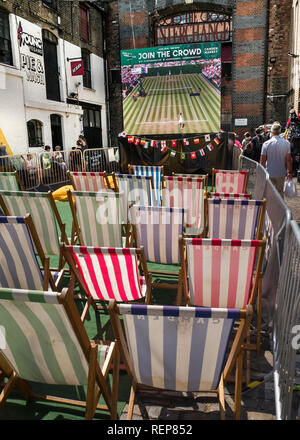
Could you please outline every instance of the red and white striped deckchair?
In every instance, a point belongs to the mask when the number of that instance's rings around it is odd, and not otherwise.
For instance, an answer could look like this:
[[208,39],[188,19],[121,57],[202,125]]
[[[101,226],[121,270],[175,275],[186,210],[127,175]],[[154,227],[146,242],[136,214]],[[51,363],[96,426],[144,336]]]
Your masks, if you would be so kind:
[[265,247],[265,240],[239,240],[217,239],[180,238],[180,247],[182,259],[182,273],[184,285],[185,304],[206,307],[244,308],[248,304],[253,304],[257,296],[257,347],[259,346],[260,340],[261,304],[262,280],[261,268]]
[[212,185],[215,189],[215,192],[236,193],[247,193],[247,188],[248,177],[249,171],[232,170],[228,170],[212,169]]
[[78,172],[68,171],[68,176],[75,191],[94,192],[101,191],[105,191],[110,188],[110,184],[105,171],[103,172]]
[[163,178],[162,205],[168,207],[177,207],[185,209],[185,217],[184,219],[185,233],[189,235],[202,235],[205,227],[205,201],[204,178],[199,178],[176,176],[167,176]]
[[[105,301],[112,299],[122,302],[127,301],[135,301],[145,297],[146,304],[150,302],[151,292],[151,275],[148,271],[143,249],[133,248],[117,248],[97,247],[75,246],[66,246],[62,243],[62,251],[69,265],[73,279],[79,283],[89,300],[82,315],[82,319],[84,320],[90,304],[97,310],[95,302],[100,300]],[[142,268],[143,276],[139,275]]]

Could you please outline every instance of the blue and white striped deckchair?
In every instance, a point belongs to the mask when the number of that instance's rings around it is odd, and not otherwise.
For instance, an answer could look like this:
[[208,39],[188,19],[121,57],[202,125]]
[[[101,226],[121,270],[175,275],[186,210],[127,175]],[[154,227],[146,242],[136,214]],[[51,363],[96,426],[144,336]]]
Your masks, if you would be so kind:
[[153,195],[155,194],[153,188],[153,181],[151,176],[140,176],[129,174],[118,174],[112,173],[115,191],[124,193],[125,203],[127,207],[127,211],[128,221],[130,221],[130,213],[129,209],[133,204],[149,206],[155,206],[156,204]]
[[[181,392],[215,392],[219,394],[221,417],[224,418],[225,412],[223,382],[235,364],[237,365],[236,385],[235,417],[239,419],[240,411],[240,392],[241,382],[240,371],[242,358],[241,345],[246,334],[252,312],[251,305],[244,310],[236,309],[193,308],[172,306],[133,305],[121,304],[117,306],[115,300],[110,300],[109,311],[115,336],[119,344],[120,352],[132,384],[132,388],[127,419],[131,418],[134,404],[135,392],[144,386],[165,390],[171,390]],[[225,365],[228,352],[228,346],[234,324],[237,320],[241,320],[239,329]],[[125,336],[119,320],[119,313],[124,321]]]
[[68,191],[68,198],[73,217],[73,221],[80,246],[115,247],[122,247],[122,226],[126,227],[127,219],[127,213],[125,209],[124,194],[115,192],[90,192]]
[[[0,321],[5,330],[6,342],[5,347],[0,347],[0,365],[7,364],[12,367],[3,372],[9,379],[0,396],[0,409],[6,400],[13,385],[23,384],[23,390],[27,385],[28,397],[32,399],[40,399],[86,407],[85,417],[89,419],[93,418],[96,408],[107,409],[111,414],[111,418],[116,419],[117,378],[119,363],[118,351],[114,342],[110,346],[97,344],[90,340],[82,323],[71,293],[65,290],[61,293],[52,293],[41,291],[36,291],[0,288]],[[31,392],[31,388],[28,381],[50,385],[87,386],[86,401],[77,401],[51,396],[39,396]],[[114,360],[113,395],[109,390],[106,380],[113,359]],[[101,392],[107,405],[97,405]],[[4,358],[6,362],[1,362]]]
[[133,173],[134,175],[147,176],[152,176],[155,192],[155,197],[157,202],[157,206],[160,206],[161,194],[161,189],[163,170],[164,166],[150,166],[136,165],[132,165],[128,164],[129,173]]
[[20,190],[17,178],[15,172],[0,172],[0,190],[9,191],[18,191]]
[[[45,257],[35,229],[30,216],[22,217],[14,217],[0,216],[0,286],[10,288],[41,290],[57,290],[56,285],[49,270],[49,259]],[[42,266],[42,271],[35,252],[36,247]],[[61,279],[62,272],[57,275],[57,284]]]
[[[144,248],[145,256],[147,262],[169,265],[180,265],[180,260],[179,237],[183,234],[184,228],[184,220],[185,210],[181,208],[159,207],[132,205],[131,214],[136,246]],[[152,269],[148,272],[153,273],[178,276],[180,281],[180,273],[168,271],[159,271]],[[173,287],[177,289],[177,286],[167,283],[152,283],[153,287],[158,286],[161,288],[169,288]],[[178,287],[182,285],[179,282]]]
[[0,191],[0,204],[5,214],[9,216],[25,216],[26,214],[30,214],[36,229],[45,254],[50,257],[54,256],[59,258],[58,270],[60,270],[63,266],[60,249],[60,241],[69,244],[65,231],[65,225],[63,224],[51,192],[46,193],[38,192],[16,191]]
[[266,200],[252,200],[232,199],[228,198],[226,199],[207,199],[208,207],[208,238],[233,239],[247,239],[249,240],[260,239],[262,234],[261,232]]

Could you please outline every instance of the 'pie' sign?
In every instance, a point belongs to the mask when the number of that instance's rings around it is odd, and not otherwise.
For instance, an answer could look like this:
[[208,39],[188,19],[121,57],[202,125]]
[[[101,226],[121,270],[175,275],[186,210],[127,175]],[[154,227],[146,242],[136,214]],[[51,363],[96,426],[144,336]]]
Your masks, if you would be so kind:
[[77,61],[72,61],[71,64],[71,72],[72,76],[84,75],[84,70],[83,61],[81,60]]

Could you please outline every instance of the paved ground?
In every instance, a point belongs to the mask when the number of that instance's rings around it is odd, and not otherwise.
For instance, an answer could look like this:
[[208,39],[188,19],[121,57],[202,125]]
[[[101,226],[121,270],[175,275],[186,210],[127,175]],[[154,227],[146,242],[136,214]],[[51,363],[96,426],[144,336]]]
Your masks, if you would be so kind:
[[293,178],[294,182],[296,183],[297,191],[297,197],[296,197],[292,199],[285,198],[285,202],[291,211],[293,216],[293,218],[300,226],[300,182],[297,182],[297,178]]

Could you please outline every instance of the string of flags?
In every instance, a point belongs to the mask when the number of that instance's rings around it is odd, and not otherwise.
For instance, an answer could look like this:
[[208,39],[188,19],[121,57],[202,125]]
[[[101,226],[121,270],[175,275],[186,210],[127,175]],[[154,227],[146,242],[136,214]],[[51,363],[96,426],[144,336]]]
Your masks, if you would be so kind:
[[221,136],[224,131],[222,130],[214,134],[208,134],[197,137],[191,138],[184,138],[183,141],[184,146],[197,145],[200,143],[200,138],[204,138],[205,142],[208,142],[208,144],[197,150],[188,152],[181,152],[173,149],[168,146],[177,147],[178,140],[174,139],[166,140],[157,140],[142,138],[135,136],[127,135],[125,131],[119,134],[119,137],[127,138],[128,143],[131,143],[137,146],[140,146],[146,149],[150,147],[154,148],[158,148],[162,152],[170,151],[170,157],[174,157],[179,156],[182,161],[189,156],[192,160],[197,158],[197,152],[201,157],[206,155],[205,151],[206,147],[210,152],[221,143]]

